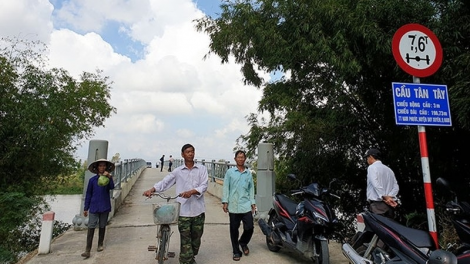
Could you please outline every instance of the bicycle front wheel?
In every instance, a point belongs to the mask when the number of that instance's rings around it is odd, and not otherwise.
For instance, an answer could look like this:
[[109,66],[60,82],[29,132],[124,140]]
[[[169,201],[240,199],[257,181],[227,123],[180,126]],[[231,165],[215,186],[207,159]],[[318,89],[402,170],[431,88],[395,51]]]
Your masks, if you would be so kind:
[[164,262],[167,258],[167,253],[169,244],[170,228],[168,225],[162,225],[161,228],[161,235],[157,252],[157,256],[158,264],[163,264]]

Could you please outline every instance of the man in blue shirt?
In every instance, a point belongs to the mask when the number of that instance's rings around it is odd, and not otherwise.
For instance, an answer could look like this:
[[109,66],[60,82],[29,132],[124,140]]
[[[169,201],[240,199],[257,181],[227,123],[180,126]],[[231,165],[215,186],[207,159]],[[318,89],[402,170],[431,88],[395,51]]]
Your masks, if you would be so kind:
[[[242,255],[241,247],[245,255],[249,254],[248,244],[254,232],[253,215],[255,211],[256,207],[254,196],[254,184],[251,172],[245,167],[246,155],[244,151],[239,150],[235,154],[236,167],[228,169],[224,178],[222,203],[224,212],[229,213],[230,229],[230,235],[233,252],[233,260],[239,261]],[[239,232],[240,222],[243,222],[243,232],[239,240]]]

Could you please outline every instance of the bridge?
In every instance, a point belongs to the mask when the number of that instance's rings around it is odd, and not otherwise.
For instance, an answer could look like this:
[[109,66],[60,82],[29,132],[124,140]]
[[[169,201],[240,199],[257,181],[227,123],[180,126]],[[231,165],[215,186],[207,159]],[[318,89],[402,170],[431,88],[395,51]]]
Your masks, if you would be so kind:
[[[147,199],[141,194],[169,173],[166,171],[160,172],[160,168],[147,168],[144,160],[126,160],[117,166],[115,174],[117,190],[114,191],[112,216],[109,221],[105,242],[105,250],[101,252],[96,252],[97,238],[95,234],[91,255],[85,262],[90,263],[156,263],[155,252],[148,251],[148,245],[156,246],[156,227],[153,221],[152,210],[152,203],[161,202],[160,198]],[[223,180],[221,177],[227,168],[236,165],[225,162],[212,162],[196,161],[200,163],[204,163],[208,169],[210,181],[205,195],[206,207],[206,213],[205,228],[200,251],[196,259],[197,263],[216,264],[232,261],[231,245],[229,235],[229,223],[228,214],[224,213],[221,206],[220,198]],[[51,245],[51,253],[44,254],[31,253],[18,263],[38,264],[85,263],[80,254],[85,250],[86,236],[87,232],[80,228],[73,228],[54,240]],[[257,224],[250,245],[250,255],[242,257],[241,262],[248,263],[274,263],[278,264],[289,263],[312,263],[311,261],[300,256],[284,250],[276,253],[269,251],[266,245],[265,238]],[[331,264],[348,263],[346,259],[342,254],[340,244],[330,241],[330,256]],[[171,264],[178,264],[179,240],[178,226],[172,225],[173,234],[170,240],[170,251],[176,252],[176,257],[165,262]],[[175,167],[182,165],[182,160],[175,160]],[[174,186],[165,193],[175,194]],[[75,222],[81,217],[76,217]]]

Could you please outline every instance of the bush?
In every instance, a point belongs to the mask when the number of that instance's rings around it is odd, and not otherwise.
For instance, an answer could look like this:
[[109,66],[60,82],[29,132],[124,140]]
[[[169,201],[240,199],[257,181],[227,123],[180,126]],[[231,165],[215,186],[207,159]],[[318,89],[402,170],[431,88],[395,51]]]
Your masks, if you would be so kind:
[[[0,244],[0,263],[6,264],[15,263],[23,256],[37,248],[39,244],[42,225],[42,214],[50,209],[46,202],[42,198],[38,197],[30,198],[21,193],[4,193],[0,195],[0,210],[5,206],[9,206],[14,210],[1,210],[6,214],[0,214]],[[70,228],[71,224],[65,223],[61,221],[55,221],[53,228],[53,238],[59,236]]]

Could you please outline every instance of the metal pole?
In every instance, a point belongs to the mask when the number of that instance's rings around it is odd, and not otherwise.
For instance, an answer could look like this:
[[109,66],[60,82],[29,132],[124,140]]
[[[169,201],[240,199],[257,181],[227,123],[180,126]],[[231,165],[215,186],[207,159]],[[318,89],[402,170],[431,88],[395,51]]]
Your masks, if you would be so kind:
[[[435,243],[437,248],[439,249],[438,238],[434,208],[433,196],[430,172],[426,135],[425,126],[418,126],[418,132],[420,149],[423,177],[425,196],[427,212],[428,222],[428,226],[429,232]],[[413,83],[420,83],[420,79],[413,76]]]
[[117,176],[118,185],[117,188],[119,190],[121,190],[122,173],[123,166],[123,163],[124,162],[120,161],[118,166],[116,168],[115,176]]
[[216,178],[215,173],[216,172],[215,163],[217,161],[213,160],[212,159],[211,170],[211,176],[212,182],[216,182]]
[[125,175],[124,181],[126,182],[128,181],[129,173],[130,175],[129,170],[129,160],[127,159],[124,160],[125,164],[125,171],[124,175]]

